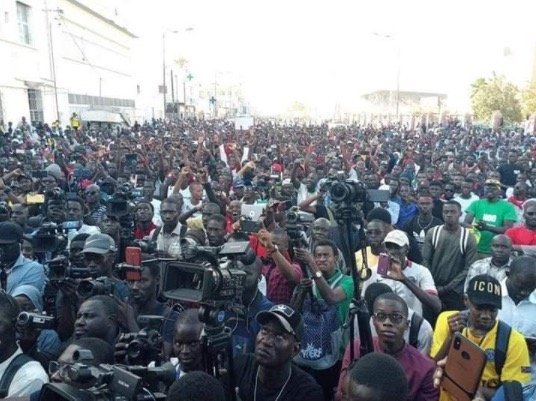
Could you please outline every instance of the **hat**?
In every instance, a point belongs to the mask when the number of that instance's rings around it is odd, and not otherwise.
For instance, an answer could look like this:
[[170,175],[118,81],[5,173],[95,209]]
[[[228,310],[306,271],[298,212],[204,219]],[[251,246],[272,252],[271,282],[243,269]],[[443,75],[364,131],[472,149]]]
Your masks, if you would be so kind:
[[50,164],[49,166],[44,169],[48,172],[48,175],[52,176],[57,180],[61,179],[62,173],[61,168],[56,164]]
[[82,253],[107,254],[105,253],[116,251],[115,242],[112,237],[106,234],[99,233],[93,234],[86,239]]
[[243,180],[241,179],[236,179],[233,183],[233,188],[240,188],[245,187],[245,184]]
[[470,302],[476,305],[489,305],[494,306],[501,310],[502,306],[502,296],[501,285],[497,279],[487,274],[482,274],[474,277],[469,281],[466,293]]
[[490,185],[499,186],[499,187],[501,186],[501,182],[499,180],[495,179],[486,179],[485,181],[485,185]]
[[389,211],[381,207],[377,207],[373,209],[367,214],[367,221],[378,220],[390,225],[392,224],[392,220]]
[[290,178],[287,178],[282,181],[282,185],[291,185],[292,183]]
[[409,240],[407,236],[403,231],[397,230],[393,230],[388,233],[385,238],[383,242],[386,243],[393,243],[401,247],[405,246],[409,246]]
[[293,309],[291,306],[284,304],[273,305],[269,311],[261,311],[256,316],[256,320],[259,324],[263,325],[274,319],[276,319],[287,333],[291,334],[299,341],[302,335],[303,329],[303,322],[301,314]]
[[16,297],[22,295],[29,299],[40,314],[43,310],[43,298],[39,290],[35,286],[31,285],[22,285],[17,287],[11,292],[10,296]]
[[8,221],[0,223],[0,244],[13,244],[22,241],[23,235],[23,231],[21,227],[17,224]]

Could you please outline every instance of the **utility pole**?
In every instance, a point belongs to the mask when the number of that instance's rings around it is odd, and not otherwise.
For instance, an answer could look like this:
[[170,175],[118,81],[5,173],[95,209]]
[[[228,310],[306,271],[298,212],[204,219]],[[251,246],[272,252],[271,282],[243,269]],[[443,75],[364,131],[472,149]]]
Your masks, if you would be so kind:
[[55,67],[54,48],[53,43],[52,28],[49,16],[50,11],[56,12],[60,14],[64,12],[60,9],[48,9],[48,5],[47,0],[45,0],[45,10],[48,41],[49,53],[49,60],[51,76],[53,84],[53,88],[55,105],[55,109],[56,113],[57,121],[61,124],[58,99],[57,86],[56,71]]

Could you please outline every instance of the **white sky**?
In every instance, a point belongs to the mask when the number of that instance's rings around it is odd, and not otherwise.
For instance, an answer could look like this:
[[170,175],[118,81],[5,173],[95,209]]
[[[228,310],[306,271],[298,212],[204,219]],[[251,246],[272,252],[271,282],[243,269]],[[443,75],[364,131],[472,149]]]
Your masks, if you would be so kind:
[[[249,0],[129,0],[131,5],[130,28],[140,36],[140,45],[154,62],[151,70],[147,65],[147,73],[161,71],[162,43],[161,37],[163,28],[179,30],[194,26],[193,32],[168,35],[167,53],[190,59],[192,72],[197,82],[213,82],[215,73],[220,72],[219,78],[242,81],[248,98],[259,112],[272,113],[284,110],[294,101],[300,101],[321,112],[332,113],[337,102],[343,106],[358,105],[360,94],[379,89],[395,90],[398,48],[400,52],[400,89],[448,93],[450,110],[467,108],[470,83],[480,76],[489,76],[493,70],[505,74],[516,83],[523,84],[530,78],[536,46],[536,25],[533,21],[536,10],[536,1],[427,0],[334,0],[330,1],[280,0],[265,1]],[[374,32],[392,35],[392,40],[375,36]],[[504,47],[511,48],[511,56],[503,57]]]

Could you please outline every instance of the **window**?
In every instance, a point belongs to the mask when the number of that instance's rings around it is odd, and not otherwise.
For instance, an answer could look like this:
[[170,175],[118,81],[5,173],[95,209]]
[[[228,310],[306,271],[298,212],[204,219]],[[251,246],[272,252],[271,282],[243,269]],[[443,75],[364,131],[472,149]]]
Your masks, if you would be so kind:
[[32,45],[32,39],[30,25],[30,17],[31,7],[21,2],[17,2],[17,17],[19,36],[19,41],[27,45]]
[[44,122],[43,107],[42,98],[42,94],[40,90],[32,89],[28,89],[28,96],[30,115],[30,122]]

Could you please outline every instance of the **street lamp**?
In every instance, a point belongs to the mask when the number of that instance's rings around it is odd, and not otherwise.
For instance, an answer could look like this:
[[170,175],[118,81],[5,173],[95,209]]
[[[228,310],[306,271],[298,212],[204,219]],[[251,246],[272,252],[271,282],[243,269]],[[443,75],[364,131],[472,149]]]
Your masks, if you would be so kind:
[[181,32],[191,32],[195,28],[189,27],[182,30],[173,30],[167,29],[163,30],[162,35],[162,80],[163,104],[163,117],[165,120],[166,114],[166,102],[167,104],[166,97],[166,45],[165,47],[166,33],[177,34]]
[[392,41],[395,43],[397,52],[397,64],[396,87],[396,118],[399,122],[399,115],[400,93],[400,81],[401,59],[401,52],[399,42],[398,44],[394,35],[388,34],[381,34],[377,32],[373,32],[372,34],[377,37]]

